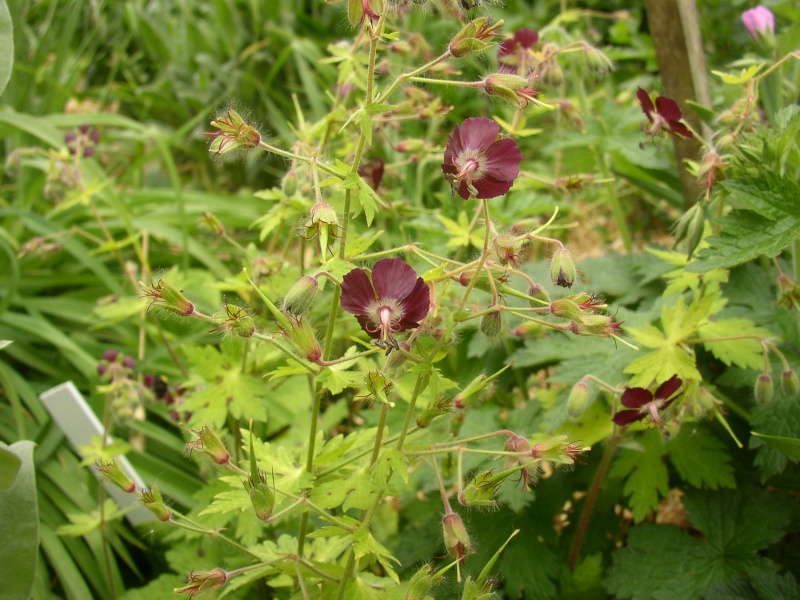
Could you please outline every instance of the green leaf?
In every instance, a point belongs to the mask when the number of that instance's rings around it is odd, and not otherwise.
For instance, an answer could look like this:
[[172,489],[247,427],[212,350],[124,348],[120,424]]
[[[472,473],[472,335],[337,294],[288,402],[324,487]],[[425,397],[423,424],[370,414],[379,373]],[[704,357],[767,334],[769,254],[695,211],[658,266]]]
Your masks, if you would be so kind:
[[339,394],[346,388],[357,388],[364,384],[364,377],[362,373],[357,371],[349,371],[326,368],[317,376],[316,381],[325,389],[334,395]]
[[721,232],[706,239],[710,246],[698,253],[698,260],[686,268],[693,272],[705,272],[714,268],[734,266],[761,256],[773,257],[784,249],[800,230],[800,213],[796,208],[800,203],[800,184],[788,178],[768,174],[761,178],[750,177],[722,183],[734,199],[749,208],[734,210],[720,220]]
[[395,449],[389,449],[383,453],[372,467],[375,475],[375,481],[380,485],[387,481],[391,474],[396,474],[400,476],[405,483],[408,483],[408,471],[409,459],[401,452]]
[[641,444],[641,450],[625,449],[621,452],[614,462],[610,472],[611,477],[628,477],[623,490],[625,495],[630,497],[630,507],[637,523],[643,520],[651,511],[656,509],[660,498],[668,497],[669,489],[669,481],[667,468],[662,459],[666,451],[658,431],[650,430],[636,440]]
[[7,490],[14,482],[21,467],[21,460],[16,454],[0,446],[0,491]]
[[[670,460],[682,479],[695,487],[707,487],[712,489],[723,488],[735,488],[734,470],[729,456],[725,451],[725,446],[718,438],[704,428],[698,427],[690,431],[686,424],[678,436],[669,443],[668,447]],[[697,459],[702,456],[702,460]]]
[[[752,409],[751,418],[751,428],[760,434],[782,438],[800,438],[800,403],[797,396],[787,397],[777,393],[775,398],[772,402],[756,406]],[[761,471],[761,481],[765,482],[772,476],[783,472],[787,464],[787,455],[761,437],[751,437],[749,443],[749,448],[757,448],[757,453],[754,463]]]
[[750,433],[763,441],[769,446],[781,452],[794,461],[800,461],[800,438],[792,438],[766,435],[755,432]]
[[763,570],[769,567],[767,561],[759,556],[758,552],[782,539],[792,514],[792,502],[784,497],[750,488],[741,490],[723,490],[715,492],[688,491],[684,498],[687,516],[695,528],[703,534],[703,542],[672,525],[660,526],[640,525],[630,531],[626,547],[615,555],[607,582],[608,590],[619,598],[654,599],[662,600],[699,598],[702,593],[722,582],[730,582],[742,573],[752,569]]
[[477,248],[482,247],[483,241],[483,233],[474,229],[470,230],[470,224],[466,213],[463,211],[459,213],[457,222],[437,213],[436,217],[444,226],[449,239],[445,247],[459,247],[472,245]]
[[13,26],[6,0],[0,0],[0,95],[4,91],[12,74],[14,57]]
[[[763,351],[760,341],[756,339],[733,339],[729,340],[704,342],[704,346],[720,360],[728,366],[734,365],[746,369],[760,369],[763,364]],[[750,319],[738,318],[711,320],[698,329],[698,336],[702,338],[711,339],[749,335],[769,338],[774,335],[769,330],[756,326]]]
[[20,461],[19,471],[12,485],[6,489],[0,491],[0,515],[4,515],[0,522],[0,538],[3,542],[0,546],[0,579],[3,583],[2,595],[5,600],[26,600],[30,597],[36,571],[39,542],[39,517],[33,455],[34,443],[30,441],[21,441],[9,446],[1,446],[7,451],[15,455]]

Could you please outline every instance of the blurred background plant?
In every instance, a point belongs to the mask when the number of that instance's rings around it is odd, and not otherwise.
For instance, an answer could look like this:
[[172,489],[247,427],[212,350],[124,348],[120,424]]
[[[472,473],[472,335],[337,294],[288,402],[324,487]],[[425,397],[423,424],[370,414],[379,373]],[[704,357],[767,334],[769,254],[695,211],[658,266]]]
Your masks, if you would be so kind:
[[[754,404],[752,388],[760,373],[781,373],[800,364],[798,317],[796,213],[767,199],[770,188],[796,200],[799,116],[787,107],[798,102],[798,60],[785,62],[778,78],[759,80],[762,102],[745,105],[756,76],[741,71],[800,47],[800,15],[793,1],[771,3],[778,24],[773,47],[757,43],[740,23],[748,2],[707,2],[698,7],[709,67],[730,75],[712,80],[713,106],[696,108],[716,137],[708,139],[719,159],[710,168],[698,156],[697,175],[724,179],[694,212],[686,211],[673,158],[662,146],[641,147],[644,117],[635,99],[636,88],[658,89],[655,53],[642,10],[627,2],[599,1],[555,4],[544,2],[467,7],[433,2],[405,14],[376,67],[381,78],[447,47],[462,18],[491,14],[507,37],[524,27],[538,31],[537,58],[545,57],[536,89],[548,106],[507,107],[469,89],[421,85],[405,101],[424,113],[395,123],[374,118],[374,141],[362,163],[383,204],[369,230],[361,224],[350,256],[384,251],[416,241],[434,255],[475,254],[483,242],[462,199],[452,197],[439,169],[447,132],[469,116],[494,116],[523,151],[522,173],[508,196],[492,205],[497,228],[518,234],[540,226],[558,209],[559,217],[550,233],[566,242],[578,262],[581,287],[601,293],[644,352],[677,372],[688,365],[665,362],[660,350],[694,348],[681,430],[667,446],[652,428],[618,440],[610,416],[616,390],[627,383],[644,387],[665,374],[630,367],[639,355],[606,339],[570,337],[519,321],[502,322],[498,342],[467,326],[438,367],[442,394],[463,391],[479,375],[501,373],[470,410],[437,420],[438,431],[477,436],[487,426],[562,435],[596,448],[573,473],[556,472],[532,492],[501,487],[499,512],[470,512],[469,534],[480,542],[465,569],[480,570],[516,527],[522,529],[495,564],[508,597],[650,597],[662,587],[657,571],[676,577],[693,594],[724,594],[732,586],[790,589],[798,574],[797,548],[785,535],[798,511],[787,504],[789,493],[769,494],[763,489],[796,490],[797,474],[797,392],[779,385],[772,403]],[[339,135],[366,87],[364,30],[349,26],[343,6],[311,1],[208,0],[104,2],[8,0],[14,43],[14,70],[0,101],[3,165],[0,213],[0,339],[13,342],[0,350],[0,441],[34,440],[40,546],[33,598],[164,597],[192,570],[243,565],[213,536],[129,527],[38,401],[38,393],[72,379],[107,421],[145,481],[156,484],[175,510],[193,515],[217,505],[203,524],[223,528],[246,547],[273,542],[281,552],[295,551],[284,536],[297,533],[295,521],[268,530],[239,508],[210,503],[232,486],[205,457],[182,458],[188,434],[177,426],[208,404],[198,393],[210,388],[240,401],[213,415],[236,461],[248,454],[240,430],[254,417],[256,437],[300,453],[312,398],[305,377],[291,371],[261,379],[283,361],[275,349],[213,336],[201,321],[147,318],[139,282],[169,281],[207,314],[261,305],[240,273],[245,266],[268,298],[281,299],[313,262],[315,241],[296,237],[313,206],[313,182],[295,162],[262,151],[215,163],[201,134],[232,102],[265,133],[270,144],[308,155],[321,140],[340,140],[325,152],[343,158],[353,152],[352,138]],[[399,576],[407,581],[422,562],[441,555],[441,506],[427,499],[439,489],[430,473],[418,477],[398,495],[402,510],[382,504],[375,535],[400,562]],[[702,588],[679,558],[636,557],[614,545],[689,548],[694,541],[682,532],[639,522],[671,523],[713,539],[723,535],[707,523],[717,507],[743,528],[747,545],[723,540],[741,563]],[[344,368],[329,370],[321,430],[346,434],[356,450],[370,445],[352,432],[376,426],[379,412],[359,405],[364,383]],[[434,75],[479,82],[498,65],[494,48],[478,59],[469,56]],[[547,252],[528,246],[520,268],[535,281],[548,281]],[[672,253],[671,224],[683,217],[684,244],[700,244],[699,261],[687,268],[686,247]],[[745,330],[781,347],[783,355],[764,345],[713,345]],[[232,592],[273,597],[293,573]],[[333,341],[339,357],[359,331],[350,315]],[[593,485],[602,486],[591,522],[581,526],[580,506]],[[333,292],[324,287],[309,320],[324,323]],[[747,525],[773,516],[761,539],[749,539]],[[218,382],[241,365],[245,376],[228,390]],[[130,357],[124,378],[108,379],[105,372]],[[620,444],[608,478],[596,476]],[[772,233],[759,238],[753,215]],[[588,388],[585,399],[571,392],[580,381]],[[725,427],[701,416],[727,416]],[[702,545],[710,564],[722,559]],[[730,249],[742,238],[749,253]],[[671,346],[652,336],[660,328]],[[752,448],[738,451],[733,438]]]

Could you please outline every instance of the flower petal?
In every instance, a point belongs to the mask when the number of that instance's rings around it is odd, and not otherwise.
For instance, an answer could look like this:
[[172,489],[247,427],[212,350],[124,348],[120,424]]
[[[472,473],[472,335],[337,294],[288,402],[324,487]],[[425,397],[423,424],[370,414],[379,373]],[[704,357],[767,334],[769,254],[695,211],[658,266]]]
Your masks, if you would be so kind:
[[403,313],[400,325],[414,324],[404,328],[415,327],[428,313],[430,309],[430,288],[426,282],[419,276],[413,289],[401,302]]
[[668,121],[680,121],[682,118],[682,113],[676,101],[670,98],[662,96],[658,96],[655,102],[656,112]]
[[376,292],[380,299],[390,298],[400,301],[404,300],[413,290],[417,282],[417,275],[413,268],[400,258],[384,258],[375,263],[372,272],[372,281]]
[[669,126],[671,131],[676,134],[680,135],[688,139],[690,139],[694,137],[692,133],[684,124],[679,121],[668,121]]
[[539,39],[538,32],[527,28],[523,28],[514,33],[513,40],[517,43],[524,49],[528,49],[537,43]]
[[343,278],[341,285],[341,306],[346,311],[356,315],[365,314],[369,306],[376,298],[372,285],[364,269],[356,268],[347,273]]
[[628,408],[636,409],[640,408],[653,400],[653,396],[651,392],[644,388],[634,387],[636,388],[629,388],[624,391],[621,398],[621,403]]
[[490,119],[482,117],[475,117],[464,120],[459,130],[459,134],[463,149],[475,149],[484,150],[489,148],[496,140],[499,133],[499,125],[494,121]]
[[517,43],[515,39],[507,39],[499,45],[498,52],[498,58],[502,63],[502,58],[510,55],[514,54],[516,45]]
[[[460,134],[460,130],[458,125],[456,125],[453,131],[449,134],[444,156],[444,161],[445,165],[453,165],[455,168],[455,161],[457,156],[462,152],[464,148]],[[458,171],[457,167],[454,172]]]
[[[490,176],[486,176],[481,179],[473,181],[473,185],[478,192],[477,199],[488,199],[501,196],[508,192],[513,185],[513,181],[501,181]],[[461,190],[466,188],[466,184],[462,184],[462,188],[458,189],[460,194],[464,199],[469,198],[468,191],[466,197]]]
[[682,380],[677,375],[673,375],[670,379],[660,385],[657,389],[653,397],[660,400],[665,400],[671,397],[682,385]]
[[655,112],[655,108],[649,95],[646,91],[639,87],[636,94],[642,109],[645,114],[652,123],[653,120],[652,113]]
[[513,181],[519,174],[519,165],[523,157],[521,152],[517,144],[513,139],[507,138],[494,142],[485,153],[486,165],[486,170],[488,175],[502,181]]
[[373,338],[378,339],[379,331],[375,328],[370,326],[370,318],[366,315],[361,314],[355,316],[362,329],[365,332]]
[[613,422],[619,426],[623,426],[643,419],[646,415],[636,410],[623,410],[614,414],[612,418]]

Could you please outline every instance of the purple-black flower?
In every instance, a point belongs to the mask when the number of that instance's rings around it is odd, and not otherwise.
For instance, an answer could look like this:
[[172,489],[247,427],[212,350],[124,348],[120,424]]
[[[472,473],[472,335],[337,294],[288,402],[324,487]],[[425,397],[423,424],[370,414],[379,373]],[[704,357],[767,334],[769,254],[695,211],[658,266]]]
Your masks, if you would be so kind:
[[762,5],[760,5],[752,9],[742,12],[742,22],[749,33],[754,39],[758,39],[760,35],[765,36],[774,34],[775,22],[773,13],[767,8]]
[[537,32],[528,28],[522,28],[514,33],[513,37],[505,41],[499,46],[498,53],[499,72],[509,74],[517,74],[526,78],[531,66],[528,58],[529,50],[535,46],[538,42],[539,36]]
[[446,178],[451,184],[453,192],[465,199],[472,197],[480,199],[493,198],[507,193],[519,173],[519,165],[522,159],[522,154],[514,140],[509,138],[498,139],[499,126],[495,121],[481,117],[467,119],[450,134],[446,148],[442,168]]
[[675,394],[682,385],[682,381],[677,375],[673,375],[670,379],[660,385],[654,393],[645,388],[629,388],[624,391],[621,398],[621,402],[627,409],[616,412],[612,420],[616,425],[623,426],[649,417],[657,427],[661,427],[662,419],[660,413],[670,405],[675,399]]
[[82,157],[91,157],[95,151],[95,147],[99,142],[100,136],[98,130],[87,124],[82,124],[75,130],[69,131],[64,134],[64,141],[71,155]]
[[429,311],[430,305],[430,289],[423,279],[417,275],[413,268],[400,258],[386,258],[378,261],[374,266],[370,275],[365,269],[356,268],[345,275],[341,284],[341,305],[344,310],[355,315],[363,330],[375,339],[375,344],[390,351],[398,346],[393,334],[416,328]]
[[677,103],[672,99],[662,96],[658,96],[655,101],[655,107],[647,91],[639,87],[637,91],[637,96],[643,111],[652,125],[645,131],[651,137],[662,131],[666,131],[687,138],[693,138],[693,134],[681,121],[682,117],[682,113]]

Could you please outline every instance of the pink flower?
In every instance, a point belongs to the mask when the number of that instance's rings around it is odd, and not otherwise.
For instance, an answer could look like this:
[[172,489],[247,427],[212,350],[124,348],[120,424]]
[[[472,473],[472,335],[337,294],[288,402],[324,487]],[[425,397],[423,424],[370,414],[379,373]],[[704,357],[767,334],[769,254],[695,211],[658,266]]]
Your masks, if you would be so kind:
[[622,393],[621,403],[630,410],[619,411],[613,415],[613,422],[620,426],[626,425],[649,417],[656,426],[660,427],[662,421],[660,412],[667,408],[675,399],[674,395],[682,384],[682,380],[675,375],[660,385],[655,392],[655,394],[644,388],[628,388]]
[[637,96],[643,111],[652,125],[646,131],[651,138],[658,133],[662,131],[679,135],[685,138],[693,138],[693,134],[681,121],[682,117],[682,113],[676,102],[672,99],[662,96],[657,97],[654,105],[648,93],[640,87],[637,91]]
[[430,309],[430,288],[405,261],[399,258],[380,259],[374,266],[370,276],[364,269],[356,268],[345,275],[341,284],[341,305],[344,310],[355,315],[363,330],[375,339],[375,345],[389,350],[399,347],[392,334],[418,327]]
[[538,43],[539,37],[537,32],[528,28],[522,28],[514,33],[513,37],[507,40],[500,45],[498,52],[499,72],[510,74],[518,74],[524,77],[528,76],[527,56],[528,50]]
[[742,12],[742,22],[749,33],[754,39],[758,39],[759,35],[768,35],[774,33],[775,25],[773,13],[767,8],[762,5],[760,5],[752,9]]
[[480,117],[466,119],[459,129],[457,125],[448,138],[442,169],[446,178],[451,184],[453,192],[465,199],[472,197],[480,199],[493,198],[507,193],[519,173],[519,165],[522,159],[522,154],[514,140],[507,138],[498,140],[499,125],[492,120]]

